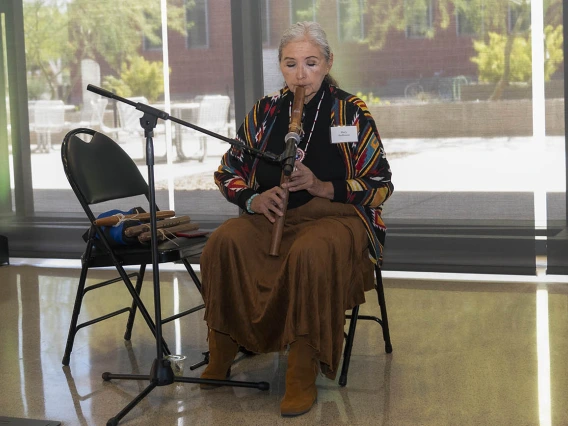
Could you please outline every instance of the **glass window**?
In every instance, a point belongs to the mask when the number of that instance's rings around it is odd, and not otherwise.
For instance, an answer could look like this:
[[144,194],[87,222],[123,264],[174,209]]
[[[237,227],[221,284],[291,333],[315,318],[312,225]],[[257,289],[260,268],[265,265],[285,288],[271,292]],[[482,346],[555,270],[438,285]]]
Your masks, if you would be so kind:
[[[539,192],[544,187],[556,195],[547,197],[556,204],[548,210],[548,216],[557,215],[563,220],[565,182],[562,78],[564,70],[560,44],[561,22],[555,22],[547,32],[546,69],[550,68],[550,81],[542,82],[546,87],[546,135],[542,139],[533,137],[532,112],[533,98],[530,86],[531,62],[526,60],[526,35],[520,35],[511,55],[507,57],[503,48],[508,32],[509,9],[499,0],[470,1],[463,9],[443,9],[441,3],[425,0],[375,1],[364,2],[365,39],[358,43],[341,43],[338,35],[342,34],[343,6],[358,3],[333,1],[317,1],[315,13],[328,35],[334,55],[332,74],[341,88],[363,99],[375,119],[393,172],[394,194],[384,207],[383,216],[389,229],[385,247],[385,268],[412,270],[535,273],[536,253],[543,254],[543,202]],[[561,0],[545,3],[545,14],[560,16]],[[265,48],[265,72],[276,70],[276,56]],[[509,85],[501,85],[505,60],[510,63]],[[279,25],[281,11],[273,6],[271,25]],[[451,31],[459,25],[461,20],[461,31]]]
[[290,22],[292,23],[304,21],[316,21],[316,0],[291,0],[291,18]]
[[481,10],[475,7],[474,0],[464,0],[466,1],[456,4],[456,18],[457,34],[468,36],[476,35],[478,31],[477,28],[479,28],[479,32],[483,32],[481,22],[483,18],[481,14]]
[[186,19],[188,28],[187,33],[187,46],[189,49],[194,48],[201,48],[209,46],[208,0],[188,0],[186,4]]
[[338,8],[338,20],[339,40],[345,42],[358,41],[363,39],[364,35],[363,4],[363,0],[338,0],[337,4]]
[[146,50],[161,50],[163,45],[162,40],[162,27],[161,22],[158,26],[159,21],[152,19],[147,15],[145,21],[150,24],[148,29],[144,32],[143,49]]
[[[384,265],[390,269],[479,271],[534,273],[535,253],[547,256],[552,271],[567,273],[567,243],[564,105],[563,1],[521,2],[526,9],[510,8],[501,0],[474,0],[456,14],[426,0],[364,1],[365,38],[357,43],[341,43],[338,0],[271,1],[267,2],[263,31],[273,35],[263,50],[265,88],[269,93],[283,85],[277,61],[279,35],[292,21],[317,18],[327,32],[334,55],[333,75],[341,88],[364,99],[377,124],[392,168],[395,192],[382,213],[389,228]],[[161,50],[144,50],[142,34],[160,26],[160,0],[122,0],[111,10],[92,0],[52,1],[23,0],[23,24],[7,5],[18,3],[0,1],[0,13],[8,13],[3,19],[2,41],[7,112],[0,108],[0,128],[9,132],[6,139],[0,137],[0,209],[25,217],[10,243],[14,249],[33,241],[34,250],[53,249],[55,240],[66,250],[70,244],[61,240],[62,227],[50,229],[46,217],[85,219],[62,170],[59,146],[68,129],[84,125],[112,136],[134,158],[145,176],[144,136],[114,100],[106,101],[85,89],[89,83],[162,108],[169,107],[172,115],[198,125],[212,119],[204,127],[230,137],[244,117],[235,117],[231,17],[227,12],[236,1],[196,2],[192,10],[202,14],[190,20],[205,29],[206,49],[187,49],[187,10],[180,1],[168,1],[168,30]],[[190,215],[196,222],[219,221],[238,214],[238,209],[223,198],[211,179],[228,144],[171,123],[160,122],[155,136],[157,201],[160,208],[168,208],[173,197],[176,212]],[[544,78],[532,75],[530,32],[510,32],[515,17],[530,16],[530,6],[544,7]],[[475,35],[447,29],[459,26],[460,15],[475,28]],[[220,116],[199,113],[212,105],[212,100],[221,101]],[[544,84],[544,99],[533,98],[532,88]],[[419,23],[415,38],[408,35],[409,22]],[[69,227],[76,248],[82,231]],[[514,37],[511,51],[502,49],[511,33]],[[542,122],[533,122],[533,112],[545,112]],[[545,124],[545,134],[535,136],[534,128]],[[23,105],[20,94],[27,91],[28,101]],[[54,238],[40,242],[49,231]],[[41,233],[32,227],[41,220]],[[169,82],[164,77],[164,69],[169,70]],[[165,157],[171,147],[171,162]]]
[[[69,130],[79,127],[89,127],[111,136],[135,160],[144,176],[148,173],[145,163],[145,138],[139,122],[141,112],[125,103],[102,97],[87,90],[88,84],[101,87],[123,97],[163,109],[169,108],[171,115],[225,136],[234,135],[232,45],[231,20],[229,12],[230,2],[195,1],[191,8],[185,8],[182,2],[168,1],[168,25],[167,38],[163,40],[159,30],[161,26],[161,2],[157,0],[123,0],[122,6],[111,10],[89,0],[74,0],[70,2],[39,2],[26,0],[23,4],[26,53],[29,121],[29,141],[24,141],[28,148],[26,163],[31,175],[30,191],[20,189],[16,192],[31,195],[32,211],[42,215],[66,215],[85,218],[64,174],[59,151],[63,138]],[[197,221],[201,219],[218,221],[237,214],[238,208],[225,201],[213,182],[213,174],[229,144],[171,122],[159,120],[154,136],[155,164],[154,170],[158,204],[161,209],[174,207],[181,214],[188,214]],[[208,32],[207,16],[215,16],[215,26],[225,29],[212,37]],[[223,106],[212,112],[209,100],[220,99]],[[186,49],[189,40],[192,46],[210,45],[208,49]],[[164,56],[166,49],[152,49],[162,44],[169,47],[169,58]],[[150,32],[156,35],[157,42],[151,37],[139,37]],[[164,80],[164,68],[169,70],[169,81]],[[196,23],[187,34],[187,22]],[[14,164],[17,178],[21,166]],[[172,162],[168,162],[167,154],[170,147]]]
[[530,13],[530,3],[515,1],[511,0],[508,4],[508,29],[509,33],[521,33],[529,31],[530,27],[531,14]]
[[404,10],[406,25],[406,35],[410,38],[422,38],[431,36],[433,28],[432,25],[433,16],[432,9],[432,0],[404,0]]

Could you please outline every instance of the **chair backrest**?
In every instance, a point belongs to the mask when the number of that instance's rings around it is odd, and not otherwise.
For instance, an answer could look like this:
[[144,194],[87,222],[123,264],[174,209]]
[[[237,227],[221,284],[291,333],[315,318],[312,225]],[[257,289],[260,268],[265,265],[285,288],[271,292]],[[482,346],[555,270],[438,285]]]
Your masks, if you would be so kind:
[[[148,197],[149,189],[147,184],[135,163],[117,143],[104,134],[85,128],[80,128],[68,132],[64,139],[62,146],[62,161],[66,175],[73,190],[87,213],[88,205],[97,203],[142,195]],[[87,134],[92,135],[92,139],[87,143],[79,137]]]
[[37,100],[33,106],[34,126],[36,131],[51,131],[55,132],[63,130],[65,122],[65,103],[61,100]]
[[[123,102],[117,102],[117,108],[119,119],[120,127],[121,129],[130,133],[142,133],[143,131],[139,119],[143,116],[143,112]],[[134,102],[147,104],[148,102],[145,97],[132,97],[128,99]]]
[[230,99],[228,96],[220,95],[205,95],[201,100],[198,114],[197,125],[204,128],[218,133],[226,129],[228,113],[230,103]]
[[100,98],[100,99],[93,101],[92,110],[91,122],[94,125],[101,125],[103,122],[106,109],[108,102],[108,98]]

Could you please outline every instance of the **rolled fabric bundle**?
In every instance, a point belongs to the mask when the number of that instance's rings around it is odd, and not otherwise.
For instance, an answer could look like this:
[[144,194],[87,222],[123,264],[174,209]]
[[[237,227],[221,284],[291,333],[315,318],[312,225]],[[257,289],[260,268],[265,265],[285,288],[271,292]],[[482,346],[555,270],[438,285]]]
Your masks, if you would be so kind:
[[[165,228],[157,229],[157,235],[159,242],[169,238],[176,238],[175,232],[184,232],[191,231],[199,229],[199,224],[195,223],[188,223],[190,222],[174,226]],[[151,240],[151,233],[149,230],[138,235],[138,239],[141,243],[145,243]]]
[[[99,233],[104,234],[111,246],[121,246],[135,244],[140,244],[136,237],[131,238],[126,235],[126,230],[131,227],[137,226],[142,223],[136,219],[126,219],[118,222],[114,225],[104,226],[99,225],[97,231],[97,240],[99,237]],[[145,213],[144,209],[141,207],[135,207],[127,211],[123,211],[116,209],[111,210],[101,213],[97,218],[95,222],[96,223],[104,222],[108,217],[113,217],[112,222],[114,222],[114,217],[123,217],[128,216],[132,218]],[[89,230],[83,236],[84,242],[88,241],[89,235]]]
[[[166,228],[179,225],[190,222],[191,220],[189,216],[181,216],[177,217],[172,217],[174,218],[160,220],[156,222],[156,229]],[[125,230],[125,235],[128,237],[135,237],[145,232],[150,232],[150,224],[142,224],[140,225],[130,227]]]

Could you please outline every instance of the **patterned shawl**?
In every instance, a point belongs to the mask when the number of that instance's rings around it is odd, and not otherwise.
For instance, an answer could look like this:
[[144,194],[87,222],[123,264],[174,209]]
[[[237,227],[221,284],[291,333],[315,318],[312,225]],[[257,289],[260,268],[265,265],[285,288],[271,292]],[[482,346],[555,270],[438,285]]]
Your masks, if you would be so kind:
[[[389,198],[394,189],[391,179],[391,172],[376,125],[365,103],[357,97],[330,85],[328,89],[332,96],[331,122],[335,126],[357,126],[358,142],[338,144],[346,169],[346,179],[339,184],[334,183],[335,201],[353,204],[366,227],[369,239],[370,257],[373,262],[381,264],[386,228],[381,216],[383,203]],[[244,203],[258,186],[255,176],[259,158],[232,147],[223,157],[220,165],[214,176],[216,184],[227,200],[243,207]],[[289,90],[286,86],[276,94],[267,96],[259,100],[246,117],[237,133],[236,140],[248,146],[264,151],[281,104]]]

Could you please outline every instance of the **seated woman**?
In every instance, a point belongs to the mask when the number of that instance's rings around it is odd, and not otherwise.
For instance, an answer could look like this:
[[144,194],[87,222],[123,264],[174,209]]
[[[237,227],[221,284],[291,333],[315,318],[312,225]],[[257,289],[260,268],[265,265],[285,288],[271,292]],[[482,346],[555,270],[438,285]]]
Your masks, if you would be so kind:
[[[316,378],[319,370],[330,379],[335,378],[341,356],[344,337],[345,311],[364,302],[364,292],[374,288],[374,263],[380,262],[385,229],[381,216],[382,205],[392,192],[391,173],[375,123],[364,102],[339,88],[329,73],[334,61],[324,30],[316,22],[302,22],[291,26],[283,35],[279,47],[279,63],[286,85],[278,93],[259,99],[238,131],[237,139],[248,146],[278,154],[284,151],[296,86],[305,88],[303,131],[293,172],[288,183],[282,185],[290,192],[278,258],[269,254],[273,225],[277,216],[283,216],[285,190],[280,186],[282,166],[232,148],[226,153],[215,176],[216,183],[227,200],[238,205],[248,213],[227,221],[212,233],[201,258],[205,319],[209,328],[210,361],[201,378],[225,379],[240,345],[250,351],[260,353],[280,351],[290,345],[286,378],[286,391],[280,407],[282,416],[296,416],[309,411],[317,398]],[[342,139],[329,130],[341,126]]]

